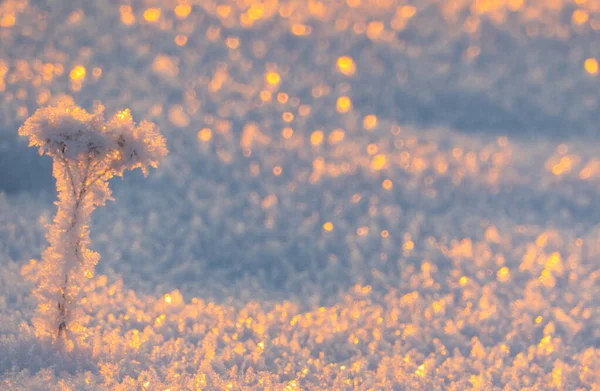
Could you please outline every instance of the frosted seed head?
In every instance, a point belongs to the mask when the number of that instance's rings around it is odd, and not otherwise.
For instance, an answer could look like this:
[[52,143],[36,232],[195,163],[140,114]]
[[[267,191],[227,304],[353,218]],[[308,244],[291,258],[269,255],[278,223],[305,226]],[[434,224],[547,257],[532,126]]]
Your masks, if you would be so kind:
[[62,100],[57,105],[38,109],[24,124],[19,130],[19,135],[29,137],[29,146],[38,146],[41,155],[45,153],[52,156],[63,156],[73,161],[82,153],[92,153],[96,155],[101,155],[106,153],[108,145],[108,139],[102,131],[103,115],[103,106],[97,106],[95,112],[91,114],[67,100]]
[[107,128],[113,141],[113,146],[118,153],[119,159],[114,162],[115,171],[121,172],[127,169],[141,168],[145,176],[149,167],[157,167],[159,163],[167,154],[166,142],[153,123],[145,121],[136,126],[133,121],[129,110],[125,110],[116,114],[107,124]]

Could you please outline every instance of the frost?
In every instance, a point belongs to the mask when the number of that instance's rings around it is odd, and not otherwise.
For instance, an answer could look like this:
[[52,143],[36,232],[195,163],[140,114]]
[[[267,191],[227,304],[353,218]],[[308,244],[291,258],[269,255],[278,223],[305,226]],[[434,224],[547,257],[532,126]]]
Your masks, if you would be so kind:
[[104,107],[98,103],[92,114],[65,99],[56,105],[37,110],[19,130],[19,135],[28,137],[30,146],[39,147],[40,154],[47,154],[53,158],[53,174],[58,192],[57,211],[47,235],[49,246],[43,253],[38,272],[34,277],[38,284],[35,294],[40,300],[37,317],[34,321],[38,335],[59,337],[71,334],[85,337],[84,329],[80,323],[82,315],[77,303],[81,300],[82,288],[86,280],[93,277],[94,268],[101,256],[89,248],[89,222],[91,214],[97,206],[102,206],[112,195],[107,181],[115,176],[122,176],[124,171],[140,168],[146,176],[150,167],[156,167],[167,153],[165,140],[152,123],[144,122],[136,126],[128,109],[121,111],[108,121],[104,121]]
[[[367,0],[329,1],[32,1],[4,0],[0,6],[0,133],[0,229],[0,390],[30,391],[337,390],[600,390],[600,141],[600,98],[597,43],[600,20],[598,1]],[[86,103],[102,98],[108,113],[125,106],[158,124],[169,141],[169,157],[147,181],[130,178],[111,187],[116,199],[91,221],[93,249],[103,255],[93,277],[81,285],[79,326],[86,329],[70,350],[51,338],[38,338],[32,320],[38,304],[28,277],[37,273],[40,263],[30,260],[45,250],[45,227],[55,212],[42,179],[52,177],[41,159],[13,131],[37,108],[51,104],[67,93]]]

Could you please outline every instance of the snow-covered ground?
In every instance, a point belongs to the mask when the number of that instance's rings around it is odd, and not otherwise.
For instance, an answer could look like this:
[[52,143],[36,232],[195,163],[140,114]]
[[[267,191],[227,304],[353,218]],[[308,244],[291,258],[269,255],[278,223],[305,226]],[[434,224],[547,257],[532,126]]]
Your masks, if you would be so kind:
[[[445,1],[346,0],[50,1],[0,0],[0,390],[551,390],[600,390],[600,102],[600,0],[467,0]],[[154,120],[167,139],[170,155],[148,178],[133,172],[111,182],[115,200],[92,215],[91,246],[102,257],[83,300],[88,338],[74,347],[61,348],[38,339],[31,322],[37,304],[27,277],[35,272],[55,210],[55,192],[49,157],[39,157],[16,130],[38,107],[50,104],[65,94],[89,110],[100,99],[111,113],[128,106],[136,120]]]

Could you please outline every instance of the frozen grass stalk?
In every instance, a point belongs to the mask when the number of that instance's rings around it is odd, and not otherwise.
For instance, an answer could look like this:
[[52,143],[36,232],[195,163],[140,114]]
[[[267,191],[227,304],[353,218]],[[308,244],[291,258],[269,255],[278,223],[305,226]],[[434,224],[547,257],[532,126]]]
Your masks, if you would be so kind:
[[165,140],[152,122],[134,123],[130,111],[126,109],[117,113],[112,119],[105,121],[103,105],[97,104],[93,113],[89,113],[66,99],[55,106],[38,109],[19,130],[19,135],[28,137],[30,146],[39,147],[40,154],[47,154],[53,158],[53,175],[56,179],[58,198],[58,210],[47,235],[49,246],[44,252],[35,279],[38,285],[34,293],[40,301],[34,324],[39,334],[55,338],[66,337],[70,334],[79,334],[84,329],[80,322],[82,312],[78,306],[86,279],[91,278],[96,264],[100,258],[99,254],[89,249],[89,223],[91,214],[96,207],[103,205],[112,197],[107,181],[115,176],[122,176],[124,171],[140,168],[146,176],[150,167],[156,167],[167,153]]

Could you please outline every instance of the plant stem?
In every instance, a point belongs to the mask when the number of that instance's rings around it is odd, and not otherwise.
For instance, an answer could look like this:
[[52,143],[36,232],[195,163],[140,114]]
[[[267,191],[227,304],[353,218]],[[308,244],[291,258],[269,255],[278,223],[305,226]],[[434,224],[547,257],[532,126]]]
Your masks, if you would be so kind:
[[[63,283],[61,287],[61,300],[58,304],[59,314],[59,319],[60,321],[58,329],[58,335],[59,339],[63,332],[66,338],[67,322],[67,315],[68,311],[66,307],[67,303],[66,291],[68,286],[68,279],[69,269],[64,270],[64,278]],[[71,232],[75,226],[80,205],[81,197],[82,193],[76,202],[74,209],[70,228],[64,233],[67,234]],[[77,240],[74,250],[75,257],[81,262],[80,257],[80,252],[79,248],[81,244],[80,240]]]
[[[72,175],[70,172],[66,159],[63,159],[68,174],[71,180],[73,194],[78,196],[77,197],[73,210],[71,223],[69,228],[65,233],[66,236],[74,229],[78,219],[78,215],[82,200],[87,190],[86,182],[89,174],[90,160],[88,155],[85,175],[79,191],[76,191]],[[69,278],[68,279],[69,270],[67,267],[64,272],[64,276],[63,283],[60,289],[61,291],[61,300],[58,304],[59,316],[58,337],[59,339],[62,333],[66,338],[67,324],[67,317],[68,311],[66,307],[67,303],[66,290],[67,290]],[[80,252],[81,241],[79,238],[75,243],[74,254],[79,263],[83,265],[83,261],[80,257],[81,251]],[[82,237],[79,233],[78,238]]]

